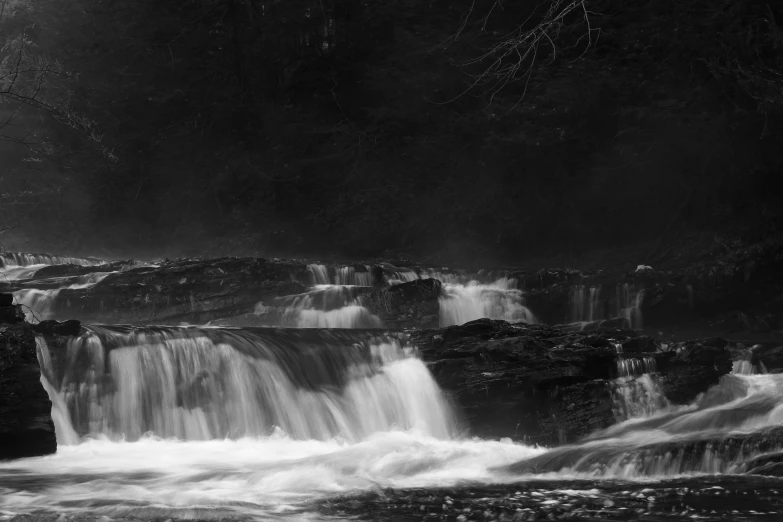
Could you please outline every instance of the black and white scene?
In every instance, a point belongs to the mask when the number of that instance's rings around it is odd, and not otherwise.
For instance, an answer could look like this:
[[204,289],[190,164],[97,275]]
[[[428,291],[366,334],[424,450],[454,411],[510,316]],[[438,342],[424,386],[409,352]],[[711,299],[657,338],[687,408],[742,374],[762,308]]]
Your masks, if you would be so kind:
[[414,522],[783,521],[783,1],[763,0],[0,0],[0,522]]

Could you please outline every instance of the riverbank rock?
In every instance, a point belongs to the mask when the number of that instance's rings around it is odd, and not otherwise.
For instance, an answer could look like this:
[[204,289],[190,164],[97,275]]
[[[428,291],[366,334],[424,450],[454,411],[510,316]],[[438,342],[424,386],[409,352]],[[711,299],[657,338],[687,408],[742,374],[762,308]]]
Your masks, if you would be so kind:
[[[510,324],[506,322],[482,319],[459,326],[410,333],[413,340],[441,386],[447,390],[464,414],[466,425],[473,435],[495,438],[505,437],[550,445],[571,442],[616,422],[613,393],[614,380],[618,375],[618,360],[633,358],[654,360],[662,381],[662,392],[673,403],[690,401],[731,370],[731,360],[727,349],[694,342],[675,351],[662,351],[647,338],[628,336],[636,334],[613,329],[578,332],[540,325]],[[634,347],[633,353],[618,353],[617,346]]]
[[41,383],[35,337],[30,325],[23,321],[24,316],[18,306],[7,306],[9,294],[0,294],[0,460],[44,455],[54,453],[57,447],[54,427],[51,417],[51,402]]
[[53,316],[59,319],[75,319],[87,322],[142,324],[170,324],[191,323],[201,324],[216,318],[229,317],[252,312],[257,302],[267,298],[300,293],[307,287],[295,277],[306,272],[306,266],[297,264],[252,258],[224,258],[213,260],[188,259],[165,263],[158,267],[141,267],[112,274],[90,288],[62,289],[53,302]]
[[416,280],[385,288],[378,288],[365,295],[363,301],[371,312],[381,318],[385,325],[390,328],[406,329],[411,328],[436,328],[439,323],[439,299],[443,292],[441,283],[438,279],[429,278]]

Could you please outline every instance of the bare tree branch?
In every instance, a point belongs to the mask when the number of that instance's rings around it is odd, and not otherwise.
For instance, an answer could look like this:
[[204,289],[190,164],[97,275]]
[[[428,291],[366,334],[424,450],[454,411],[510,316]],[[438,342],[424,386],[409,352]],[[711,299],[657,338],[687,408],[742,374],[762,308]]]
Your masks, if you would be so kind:
[[[570,49],[580,45],[586,37],[585,52],[592,46],[600,34],[600,29],[593,27],[590,16],[594,14],[587,9],[587,0],[542,0],[550,4],[542,16],[539,9],[543,2],[538,3],[527,18],[513,30],[504,35],[498,35],[495,44],[483,49],[476,58],[456,63],[463,68],[480,67],[482,72],[469,74],[471,79],[466,87],[456,96],[442,104],[452,103],[461,97],[478,89],[489,95],[489,106],[493,103],[495,97],[511,82],[524,81],[523,93],[512,109],[520,103],[526,92],[531,75],[538,64],[539,51],[543,45],[552,50],[547,65],[553,63],[557,56],[557,47],[555,43],[561,31],[567,24],[567,19],[577,15],[586,27],[585,32]],[[460,26],[455,34],[441,45],[451,44],[463,37],[467,30],[469,20],[475,9],[475,1],[463,15]],[[473,24],[480,34],[487,34],[487,24],[494,11],[503,9],[503,0],[497,0],[486,14]],[[526,29],[535,16],[540,16],[540,20],[531,28]]]

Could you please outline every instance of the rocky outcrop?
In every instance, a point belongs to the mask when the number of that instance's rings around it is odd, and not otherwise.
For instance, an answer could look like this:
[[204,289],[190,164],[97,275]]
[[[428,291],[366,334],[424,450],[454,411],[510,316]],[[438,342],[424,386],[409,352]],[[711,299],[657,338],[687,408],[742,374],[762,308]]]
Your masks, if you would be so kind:
[[28,324],[24,322],[24,315],[18,306],[12,306],[12,296],[8,294],[0,294],[0,460],[43,455],[54,453],[57,447],[54,427],[51,417],[51,403],[41,383],[34,332]]
[[61,290],[53,304],[54,317],[96,323],[159,324],[204,323],[214,318],[229,317],[253,311],[256,302],[277,296],[301,293],[306,289],[305,284],[295,278],[297,274],[305,271],[304,265],[253,258],[225,258],[213,260],[189,259],[165,263],[158,267],[142,267],[114,273],[90,288]]
[[[727,349],[695,342],[667,351],[660,351],[649,338],[633,337],[634,333],[611,329],[577,332],[539,325],[512,324],[484,319],[442,329],[412,332],[412,339],[442,387],[448,390],[464,414],[466,423],[472,434],[484,437],[505,437],[546,444],[560,444],[573,441],[616,422],[613,406],[612,384],[617,375],[618,359],[654,358],[661,377],[663,392],[671,402],[680,404],[690,401],[731,370],[731,358]],[[630,353],[618,353],[618,346],[631,348]]]
[[442,283],[436,279],[428,279],[421,279],[385,288],[378,288],[373,290],[365,295],[363,301],[372,313],[380,317],[387,327],[397,329],[420,328],[436,328],[439,323],[439,299],[442,293]]

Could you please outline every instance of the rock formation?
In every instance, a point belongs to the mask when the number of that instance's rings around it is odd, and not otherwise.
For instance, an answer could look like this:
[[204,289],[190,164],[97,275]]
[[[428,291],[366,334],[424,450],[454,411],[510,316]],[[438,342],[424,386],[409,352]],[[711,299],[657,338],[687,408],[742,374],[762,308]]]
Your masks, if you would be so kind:
[[57,447],[54,425],[51,416],[51,402],[41,383],[35,336],[32,329],[24,320],[24,316],[19,307],[12,305],[12,296],[8,294],[0,294],[0,460],[42,455],[54,453]]

